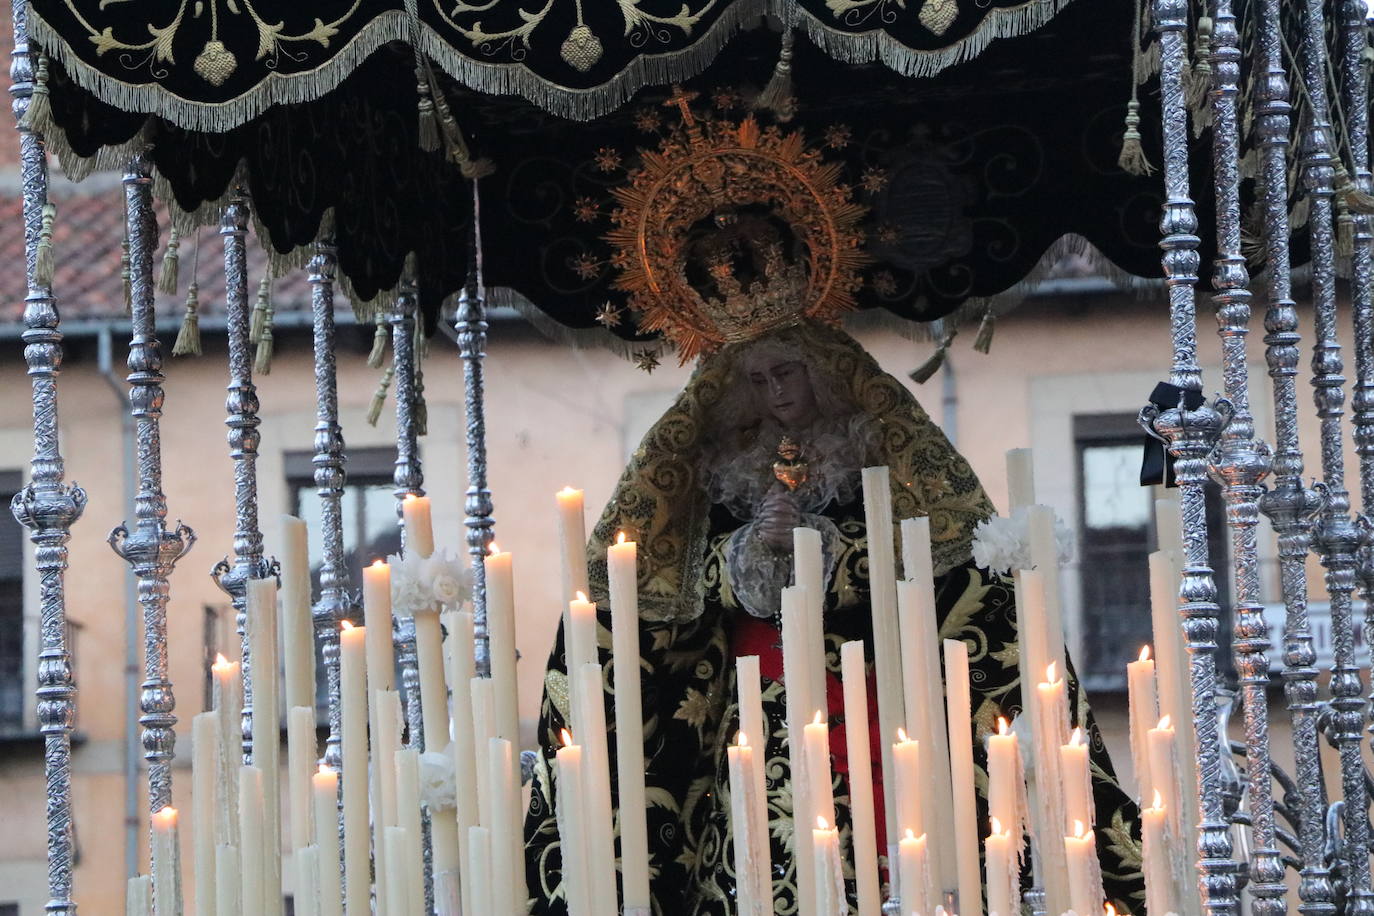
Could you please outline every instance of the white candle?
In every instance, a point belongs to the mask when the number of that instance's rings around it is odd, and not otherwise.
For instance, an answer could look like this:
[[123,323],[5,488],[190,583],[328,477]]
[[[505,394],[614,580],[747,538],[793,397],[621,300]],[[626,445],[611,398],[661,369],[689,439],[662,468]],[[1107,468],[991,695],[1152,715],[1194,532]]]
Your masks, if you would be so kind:
[[407,494],[402,501],[403,528],[405,540],[405,551],[426,559],[434,553],[434,545],[430,497]]
[[265,914],[273,911],[270,906],[265,874],[266,864],[265,811],[262,772],[258,767],[246,765],[240,768],[239,789],[240,808],[239,813],[241,843],[240,850],[240,898],[246,912],[252,912],[255,907]]
[[263,818],[265,848],[263,870],[264,892],[268,914],[279,910],[282,897],[280,755],[280,690],[277,607],[277,588],[275,578],[247,580],[247,606],[252,665],[253,711],[253,761],[261,773],[264,805]]
[[387,916],[402,916],[409,913],[417,912],[409,908],[410,904],[409,888],[404,869],[397,865],[405,861],[409,845],[405,829],[398,826],[389,825],[384,828],[383,837],[387,866],[392,872],[387,876],[386,909]]
[[155,909],[159,916],[181,916],[182,904],[177,819],[177,810],[168,806],[151,815],[152,842],[151,849]]
[[840,653],[843,691],[849,790],[852,828],[853,860],[858,907],[861,916],[878,913],[881,903],[879,891],[877,849],[871,762],[866,663],[862,641],[852,640],[842,644]]
[[308,845],[295,850],[294,859],[296,873],[295,884],[295,891],[293,896],[295,916],[321,916],[318,880],[319,870],[319,858],[317,846]]
[[1064,845],[1052,839],[1064,832],[1066,802],[1059,749],[1069,739],[1066,685],[1055,663],[1051,663],[1045,673],[1046,681],[1037,683],[1032,698],[1032,756],[1035,774],[1031,806],[1034,824],[1033,839],[1037,839],[1037,875],[1044,883],[1050,912],[1065,912],[1071,908]]
[[[1028,448],[1019,448],[1006,451],[1006,461],[1009,498],[1009,509],[1013,512],[1018,509],[1035,504],[1035,495],[1032,450]],[[1011,916],[1004,912],[1001,916]]]
[[200,914],[213,914],[216,896],[215,875],[215,835],[217,814],[216,807],[219,759],[219,740],[217,715],[213,712],[203,712],[192,719],[192,784],[193,850],[195,882],[195,913]]
[[524,895],[517,892],[525,885],[519,852],[522,848],[520,838],[518,765],[514,758],[511,744],[507,739],[493,738],[488,741],[489,783],[493,797],[493,813],[491,831],[492,886],[494,912],[524,912]]
[[391,573],[389,565],[381,560],[377,560],[363,570],[363,599],[367,638],[367,673],[369,694],[374,690],[389,690],[395,687],[395,662],[392,630]]
[[314,832],[318,872],[316,880],[319,893],[319,916],[342,916],[343,910],[340,874],[340,857],[337,802],[338,794],[338,775],[325,764],[320,764],[317,772],[310,778],[314,812]]
[[904,914],[919,913],[936,913],[930,902],[937,896],[932,889],[927,854],[927,834],[917,835],[908,828],[899,842],[898,853],[898,881]]
[[808,609],[804,617],[807,629],[806,644],[810,657],[807,667],[811,674],[810,695],[813,706],[826,696],[827,667],[826,663],[823,619],[826,596],[826,573],[820,532],[813,528],[793,528],[793,553],[796,585],[805,587]]
[[508,740],[517,746],[519,741],[518,698],[516,671],[516,630],[512,554],[497,552],[490,553],[484,559],[486,580],[488,637],[495,719],[493,723],[494,735]]
[[[740,731],[749,736],[755,750],[751,757],[754,796],[763,807],[763,830],[752,837],[754,843],[753,860],[760,863],[765,875],[771,876],[771,851],[768,833],[768,796],[764,769],[771,729],[767,726],[761,698],[761,678],[758,655],[736,657],[736,670]],[[767,887],[771,896],[771,877],[769,877]]]
[[469,682],[469,690],[473,728],[473,744],[478,804],[478,820],[481,825],[491,828],[493,824],[492,790],[489,783],[488,746],[494,735],[494,708],[490,678],[474,677]]
[[804,740],[806,756],[806,773],[810,787],[808,792],[815,815],[831,824],[836,823],[834,816],[833,788],[829,741],[829,724],[818,709],[811,720],[804,728]]
[[443,650],[443,637],[438,607],[429,607],[415,611],[414,617],[416,649],[423,725],[424,751],[444,752],[449,743],[449,721]]
[[1017,632],[1020,649],[1020,673],[1030,683],[1037,682],[1050,663],[1055,660],[1051,649],[1050,622],[1046,605],[1046,578],[1042,570],[1019,570],[1014,573],[1016,606],[1018,618]]
[[[894,764],[894,781],[893,792],[899,820],[898,825],[904,839],[899,841],[898,856],[902,854],[901,844],[908,838],[920,838],[923,869],[917,892],[909,892],[904,871],[899,867],[897,874],[899,881],[897,892],[905,901],[909,912],[931,913],[941,899],[941,886],[929,856],[928,832],[925,828],[925,811],[920,803],[925,787],[931,784],[930,778],[923,772],[920,743],[908,737],[902,729],[897,729],[898,742],[891,747]],[[954,834],[945,821],[944,833]],[[951,864],[957,862],[951,857]],[[952,839],[949,845],[953,849]]]
[[[930,790],[918,793],[924,824],[952,824],[954,818],[947,731],[944,713],[944,691],[939,654],[940,649],[928,517],[902,520],[903,557],[907,580],[897,583],[906,717],[904,726],[908,735],[921,743],[929,763],[924,769]],[[943,889],[955,890],[958,880],[953,830],[928,831],[926,851],[931,881]],[[897,829],[899,837],[907,827],[898,820]]]
[[969,729],[972,721],[969,668],[967,646],[963,640],[947,640],[943,641],[946,671],[947,715],[949,730],[950,763],[954,796],[954,827],[956,848],[958,852],[958,870],[961,916],[982,916],[982,880],[979,867],[977,818],[974,779],[974,764]]
[[366,627],[351,627],[348,621],[342,621],[340,636],[341,716],[341,737],[344,821],[344,853],[346,909],[349,913],[368,913],[370,906],[370,835],[369,831],[367,698],[365,678],[365,651]]
[[395,767],[395,754],[401,745],[402,715],[399,694],[396,690],[373,690],[372,694],[375,711],[371,745],[371,757],[372,771],[377,787],[375,798],[380,800],[373,808],[374,852],[380,848],[382,852],[376,871],[379,898],[389,901],[392,897],[392,886],[400,877],[401,864],[392,860],[392,844],[388,842],[385,828],[399,827]]
[[313,843],[312,813],[309,782],[317,761],[317,751],[315,709],[313,705],[306,707],[293,707],[288,710],[288,784],[292,849],[299,849]]
[[[897,608],[890,473],[887,467],[863,468],[862,476],[869,565],[868,570],[874,639],[880,735],[891,736],[908,721],[902,695],[902,665]],[[892,794],[884,792],[887,843],[890,847],[898,842],[894,801]],[[885,785],[894,783],[889,742],[882,741],[882,769]]]
[[315,706],[315,660],[311,603],[311,584],[307,528],[304,520],[285,514],[282,518],[281,585],[282,620],[281,628],[285,677],[286,707]]
[[736,745],[727,746],[727,760],[731,792],[730,805],[739,916],[763,916],[765,899],[770,903],[767,912],[771,913],[771,883],[768,873],[769,866],[767,861],[760,863],[755,854],[758,847],[758,831],[763,830],[766,817],[761,801],[756,794],[754,780],[754,750],[747,742],[747,734],[742,731],[738,733]]
[[[598,663],[596,606],[583,593],[579,593],[569,602],[567,622],[565,633],[565,662],[570,682],[576,680],[575,675],[585,664]],[[570,686],[570,692],[575,702],[576,688]]]
[[1173,875],[1173,865],[1168,832],[1168,814],[1163,805],[1160,793],[1156,790],[1153,795],[1154,804],[1141,810],[1143,845],[1143,867],[1146,889],[1146,906],[1150,913],[1177,913]]
[[646,811],[643,724],[641,693],[637,566],[637,545],[622,534],[607,551],[608,585],[611,612],[616,734],[617,809],[620,828],[623,910],[651,906]]
[[[788,735],[802,735],[813,707],[810,693],[812,679],[808,666],[811,657],[806,650],[807,628],[804,621],[808,606],[804,586],[783,587],[781,595],[781,612],[785,697]],[[809,783],[806,777],[806,757],[804,741],[789,740],[788,748],[793,824],[793,851],[797,889],[797,907],[799,916],[815,916],[816,903],[810,825],[815,824]]]
[[1147,743],[1153,791],[1159,794],[1160,804],[1155,807],[1161,807],[1170,812],[1170,830],[1176,835],[1181,835],[1181,825],[1177,818],[1177,811],[1181,806],[1181,799],[1188,797],[1179,784],[1174,765],[1176,750],[1176,730],[1172,727],[1170,716],[1164,715],[1156,727],[1148,730]]
[[1176,499],[1156,499],[1155,504],[1155,514],[1157,550],[1175,552],[1181,555],[1185,549],[1182,534],[1180,504]]
[[216,893],[215,908],[211,911],[217,916],[242,916],[243,910],[241,903],[241,878],[239,864],[239,853],[237,847],[224,844],[216,845],[215,856]]
[[489,828],[480,826],[469,827],[467,849],[467,873],[470,877],[471,884],[469,896],[472,902],[471,912],[475,914],[496,913],[493,907],[491,867],[491,841]]
[[153,916],[153,887],[151,875],[139,875],[128,879],[126,887],[126,904],[125,908],[126,916]]
[[1063,671],[1066,667],[1064,641],[1065,637],[1062,620],[1062,586],[1060,580],[1059,551],[1055,528],[1055,512],[1051,507],[1043,505],[1028,506],[1029,549],[1032,566],[1042,574],[1044,598],[1044,632],[1050,657]]
[[216,844],[235,846],[239,843],[238,824],[238,770],[242,763],[241,682],[239,676],[239,663],[227,661],[221,653],[212,667],[215,710],[219,735],[219,748],[216,811]]
[[823,817],[818,817],[812,833],[813,841],[817,912],[823,916],[838,916],[847,912],[848,908],[841,866],[838,829],[830,826],[831,822]]
[[564,600],[569,600],[577,593],[590,594],[588,579],[586,555],[586,541],[583,491],[567,487],[556,493],[563,590]]
[[586,827],[584,807],[582,753],[581,746],[573,744],[570,734],[565,728],[562,733],[564,746],[556,751],[556,821],[560,837],[562,885],[570,916],[592,916],[590,877],[587,862]]
[[1081,822],[1074,824],[1073,833],[1063,839],[1068,868],[1067,872],[1071,905],[1071,909],[1079,913],[1099,913],[1102,909],[1104,896],[1093,831]]
[[468,828],[479,823],[476,764],[472,702],[462,696],[462,685],[470,685],[475,674],[474,627],[472,613],[464,611],[446,615],[448,681],[454,692],[449,729],[453,736],[452,750],[455,768],[456,816],[460,838],[466,838]]
[[407,913],[423,913],[425,901],[420,802],[419,752],[412,748],[397,750],[394,754],[398,815],[398,826],[404,830],[406,839],[404,860],[396,871],[403,875],[406,885],[408,904]]
[[[1176,723],[1192,722],[1191,668],[1180,620],[1178,567],[1182,557],[1172,552],[1156,552],[1149,557],[1154,652],[1156,657],[1156,679],[1159,713]],[[1198,781],[1196,737],[1193,727],[1183,727],[1176,735],[1172,765],[1165,771],[1174,774],[1169,780],[1151,773],[1152,786],[1164,782],[1182,787],[1182,794],[1172,798],[1166,793],[1164,802],[1175,837],[1196,837],[1198,809],[1196,795]],[[1158,517],[1162,519],[1177,518],[1177,506],[1171,511],[1161,511]],[[1175,536],[1161,530],[1161,544]],[[1195,912],[1197,908],[1185,907]]]
[[1061,771],[1064,780],[1067,822],[1065,826],[1066,832],[1076,822],[1081,822],[1091,828],[1095,823],[1095,815],[1089,759],[1089,750],[1081,728],[1075,728],[1068,743],[1060,747]]
[[998,717],[998,734],[988,736],[987,744],[988,772],[988,806],[990,818],[1001,824],[1015,840],[1015,852],[1019,859],[1021,849],[1020,842],[1025,826],[1025,810],[1024,789],[1018,736],[1009,730],[1006,719]]
[[610,913],[616,911],[615,865],[604,698],[601,666],[596,664],[586,664],[577,672],[578,691],[574,695],[581,713],[576,718],[585,723],[586,731],[582,740],[584,751],[583,790],[586,796],[585,808],[587,832],[588,868],[591,879],[592,901],[595,913]]
[[1155,679],[1155,662],[1150,657],[1150,648],[1147,644],[1142,649],[1138,660],[1127,664],[1128,678],[1129,717],[1131,752],[1137,787],[1137,798],[1142,805],[1150,800],[1153,783],[1149,773],[1148,732],[1160,715],[1157,698]]
[[1020,839],[1009,831],[1004,831],[999,820],[994,816],[991,820],[991,831],[985,842],[985,855],[987,879],[988,912],[993,916],[1016,916],[1020,913],[1019,874],[1017,863]]

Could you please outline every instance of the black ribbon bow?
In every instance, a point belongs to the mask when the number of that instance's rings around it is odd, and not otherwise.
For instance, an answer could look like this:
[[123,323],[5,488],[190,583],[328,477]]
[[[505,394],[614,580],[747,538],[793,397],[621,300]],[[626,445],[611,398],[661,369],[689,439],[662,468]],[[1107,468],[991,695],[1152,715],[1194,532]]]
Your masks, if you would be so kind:
[[[1143,436],[1143,454],[1139,483],[1144,487],[1163,483],[1168,488],[1177,487],[1174,470],[1174,457],[1168,454],[1166,444],[1157,437],[1147,433]],[[1149,397],[1149,402],[1160,412],[1176,408],[1181,404],[1187,410],[1194,410],[1202,406],[1205,399],[1199,390],[1185,389],[1166,382],[1159,382]]]

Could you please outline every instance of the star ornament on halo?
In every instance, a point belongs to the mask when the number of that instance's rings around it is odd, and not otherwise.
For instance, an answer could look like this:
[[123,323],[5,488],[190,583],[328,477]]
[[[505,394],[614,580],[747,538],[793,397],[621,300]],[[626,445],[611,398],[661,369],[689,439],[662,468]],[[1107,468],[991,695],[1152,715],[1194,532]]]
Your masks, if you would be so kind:
[[640,350],[633,354],[634,360],[637,368],[643,371],[647,374],[650,374],[661,365],[657,352],[649,350]]
[[607,301],[600,306],[597,311],[595,316],[595,320],[604,327],[608,329],[616,327],[621,323],[623,315],[623,310],[609,301]]

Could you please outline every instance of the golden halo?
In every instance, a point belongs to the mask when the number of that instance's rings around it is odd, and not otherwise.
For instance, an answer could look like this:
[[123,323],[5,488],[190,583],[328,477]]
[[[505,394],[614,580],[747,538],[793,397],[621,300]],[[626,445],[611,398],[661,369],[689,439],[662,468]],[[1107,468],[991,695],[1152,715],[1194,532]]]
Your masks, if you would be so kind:
[[[676,347],[683,362],[733,341],[749,339],[768,330],[807,319],[831,321],[854,307],[860,269],[867,261],[859,224],[867,209],[851,199],[850,189],[839,182],[843,166],[822,161],[819,150],[807,148],[800,132],[760,127],[757,121],[697,120],[686,106],[687,97],[679,92],[668,102],[682,109],[684,122],[630,171],[626,185],[613,191],[618,205],[607,239],[614,248],[612,263],[619,271],[614,287],[627,292],[641,331],[661,331]],[[724,255],[704,266],[697,248],[703,225],[729,232],[738,213],[759,213],[747,227],[737,231],[757,269],[742,280]],[[707,268],[716,293],[704,295],[689,278],[689,263],[696,269]],[[769,224],[781,226],[796,256],[789,261]],[[750,234],[753,224],[763,226],[762,232]]]

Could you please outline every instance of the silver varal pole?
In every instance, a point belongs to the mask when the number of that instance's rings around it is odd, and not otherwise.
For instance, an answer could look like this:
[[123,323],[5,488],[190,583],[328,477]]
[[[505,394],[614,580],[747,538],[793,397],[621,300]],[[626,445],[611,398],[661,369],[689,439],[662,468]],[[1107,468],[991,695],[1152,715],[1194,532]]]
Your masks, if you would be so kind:
[[488,328],[481,262],[480,205],[480,182],[474,179],[469,271],[466,284],[460,296],[455,325],[461,358],[464,363],[464,380],[468,487],[465,496],[465,524],[472,571],[476,664],[477,673],[485,677],[490,675],[490,661],[486,619],[486,601],[484,559],[493,540],[493,498],[487,484],[487,457],[485,437],[484,372],[483,366]]
[[1267,271],[1266,354],[1274,405],[1275,446],[1272,485],[1260,498],[1259,507],[1278,535],[1279,575],[1285,606],[1283,683],[1292,722],[1292,740],[1294,744],[1298,846],[1302,864],[1299,885],[1300,911],[1309,916],[1328,916],[1336,911],[1324,849],[1325,794],[1320,763],[1318,673],[1307,605],[1306,557],[1310,547],[1310,519],[1320,506],[1316,493],[1302,483],[1303,462],[1298,433],[1297,381],[1299,357],[1298,313],[1292,296],[1287,161],[1291,115],[1288,80],[1283,63],[1279,0],[1260,0],[1257,30],[1261,72],[1256,81],[1256,113],[1261,148],[1259,190],[1263,211]]
[[[1180,405],[1159,410],[1150,405],[1141,411],[1141,421],[1169,445],[1180,489],[1185,555],[1179,607],[1189,652],[1194,724],[1197,738],[1199,831],[1197,841],[1200,897],[1208,916],[1232,916],[1237,910],[1236,865],[1222,803],[1219,730],[1216,712],[1218,605],[1209,561],[1204,487],[1208,457],[1222,425],[1218,412],[1205,403],[1193,410]],[[1187,58],[1187,0],[1154,0],[1154,17],[1161,48],[1161,98],[1166,196],[1161,223],[1164,273],[1169,296],[1173,353],[1171,383],[1184,391],[1201,392],[1201,376],[1197,361],[1195,288],[1200,264],[1197,216],[1191,195],[1188,166],[1188,111],[1184,101],[1184,71]]]
[[167,506],[162,487],[160,421],[164,399],[161,350],[155,331],[153,261],[158,231],[152,204],[150,170],[146,151],[132,156],[123,179],[126,197],[132,290],[132,338],[128,357],[131,411],[136,423],[139,487],[135,502],[135,522],[131,530],[126,524],[116,527],[108,537],[112,548],[134,568],[139,602],[143,611],[145,674],[140,696],[142,742],[148,764],[149,811],[156,812],[172,803],[172,759],[174,755],[175,702],[168,670],[167,616],[168,579],[176,563],[194,545],[195,535],[184,523],[169,531],[166,525]]
[[241,672],[243,683],[242,737],[245,762],[252,763],[252,695],[251,657],[247,624],[247,581],[276,576],[276,563],[264,558],[263,539],[259,525],[256,463],[260,441],[259,401],[252,375],[253,356],[250,341],[250,306],[248,301],[246,243],[250,202],[241,188],[223,210],[220,231],[224,246],[226,331],[230,377],[226,402],[228,437],[235,481],[235,529],[233,539],[233,559],[223,558],[211,572],[220,588],[231,598],[236,614],[236,627],[241,639]]
[[323,761],[337,772],[341,769],[341,728],[339,642],[340,621],[353,617],[354,608],[350,593],[345,558],[341,501],[346,480],[345,444],[339,420],[335,344],[334,288],[337,254],[332,234],[322,234],[309,263],[309,278],[312,288],[313,349],[318,410],[314,438],[314,480],[320,500],[322,557],[319,598],[312,610],[315,638],[321,649],[327,678],[329,734]]
[[57,379],[63,356],[59,312],[51,287],[38,283],[35,270],[48,182],[44,137],[24,124],[34,88],[33,62],[29,50],[26,21],[27,4],[13,3],[14,50],[11,57],[12,109],[19,124],[26,277],[24,353],[32,388],[34,443],[29,482],[13,499],[10,506],[16,520],[30,530],[40,585],[40,623],[36,710],[39,729],[44,737],[47,830],[48,898],[44,911],[51,916],[76,916],[77,908],[73,895],[74,838],[71,783],[71,739],[76,701],[65,609],[65,573],[68,563],[69,530],[85,509],[86,494],[78,485],[65,483],[58,431]]
[[1240,207],[1240,132],[1238,105],[1241,54],[1236,20],[1230,0],[1214,0],[1212,58],[1213,171],[1216,194],[1217,252],[1213,273],[1214,300],[1222,345],[1225,398],[1216,404],[1226,420],[1216,449],[1210,457],[1212,475],[1222,483],[1231,538],[1232,570],[1235,586],[1233,651],[1241,690],[1247,772],[1246,789],[1251,825],[1248,891],[1254,916],[1279,916],[1286,911],[1283,863],[1277,850],[1269,748],[1267,688],[1269,683],[1268,634],[1260,593],[1257,528],[1262,481],[1270,472],[1270,449],[1256,437],[1249,399],[1247,344],[1251,314],[1248,272],[1241,252]]
[[1330,605],[1333,651],[1331,690],[1331,732],[1340,754],[1343,797],[1347,913],[1364,914],[1374,911],[1370,888],[1368,805],[1362,747],[1364,708],[1359,662],[1354,643],[1353,589],[1355,584],[1357,551],[1363,537],[1349,516],[1350,502],[1345,480],[1342,434],[1344,391],[1343,362],[1337,337],[1333,203],[1334,161],[1329,139],[1332,131],[1326,81],[1327,65],[1323,0],[1305,0],[1300,58],[1309,106],[1308,124],[1303,140],[1303,174],[1309,197],[1309,230],[1315,323],[1312,366],[1315,403],[1320,420],[1322,483],[1318,486],[1324,500],[1313,533],[1313,543],[1323,563]]

